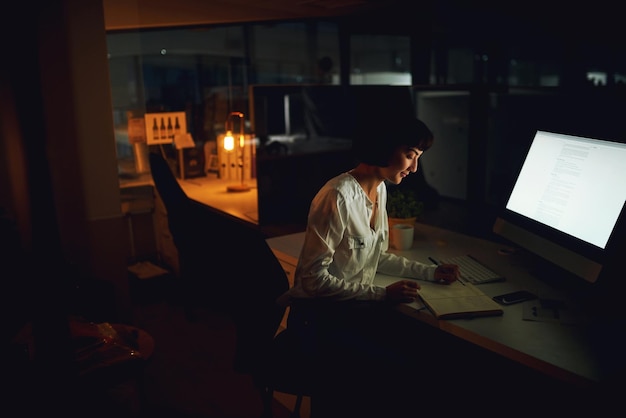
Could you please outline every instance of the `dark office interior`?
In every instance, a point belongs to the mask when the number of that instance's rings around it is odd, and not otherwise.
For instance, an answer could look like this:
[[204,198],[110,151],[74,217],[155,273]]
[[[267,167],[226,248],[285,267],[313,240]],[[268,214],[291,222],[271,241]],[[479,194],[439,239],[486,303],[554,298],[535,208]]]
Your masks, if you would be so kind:
[[[257,116],[246,129],[282,135],[285,96],[298,111],[307,93],[328,92],[332,99],[319,101],[332,117],[344,111],[336,97],[358,90],[365,77],[383,71],[410,81],[393,86],[373,81],[361,91],[373,91],[361,103],[380,105],[376,91],[404,91],[416,115],[430,123],[442,145],[424,158],[422,177],[415,182],[429,199],[423,222],[480,238],[495,239],[491,230],[534,132],[541,129],[625,143],[626,77],[625,27],[616,6],[605,1],[566,6],[534,1],[512,5],[488,1],[376,1],[183,1],[56,0],[37,4],[10,4],[1,17],[5,52],[0,71],[0,232],[3,272],[4,384],[10,388],[6,412],[19,416],[34,416],[41,411],[93,416],[258,417],[263,409],[251,377],[235,368],[236,334],[224,305],[237,305],[236,296],[214,292],[233,289],[204,282],[196,291],[221,309],[200,310],[193,319],[185,309],[174,266],[169,266],[155,235],[170,233],[150,212],[127,213],[122,204],[128,197],[120,185],[140,172],[137,164],[128,173],[128,143],[120,145],[116,129],[130,117],[158,111],[187,111],[189,128],[197,142],[196,155],[223,130],[230,111],[240,110]],[[208,280],[226,274],[217,267],[224,259],[212,254],[238,251],[235,239],[222,239],[232,231],[251,230],[266,238],[303,231],[307,201],[323,180],[353,163],[344,148],[292,159],[273,155],[259,146],[256,165],[259,175],[257,219],[251,223],[200,203],[198,211],[219,219],[220,227],[197,236],[196,254],[205,261]],[[208,34],[216,31],[267,34],[287,23],[309,28],[307,63],[275,60],[263,67],[262,44],[230,42],[223,45],[246,52],[198,59],[193,64],[215,70],[210,79],[166,80],[163,57],[139,48],[116,62],[110,49],[116,36],[129,51],[135,47],[123,41],[181,30]],[[140,365],[82,380],[75,361],[72,334],[75,330],[115,333],[117,340],[147,354]],[[620,403],[612,397],[624,387],[620,365],[589,402],[573,402],[587,391],[545,378],[539,370],[520,370],[516,364],[475,353],[491,369],[511,370],[515,377],[503,384],[513,386],[522,381],[558,391],[552,411],[571,411],[583,405],[601,413]],[[333,71],[321,76],[316,41],[328,23],[337,37]],[[349,43],[355,37],[392,37],[399,51],[372,54]],[[145,258],[167,270],[157,279],[139,280],[127,267]],[[624,284],[602,282],[600,291],[583,284],[571,290],[595,293],[615,303]],[[520,392],[519,401],[534,408],[552,399],[545,393]],[[607,333],[624,330],[618,309],[601,306],[612,319],[605,324]],[[288,417],[290,406],[276,400],[273,405],[274,417]],[[619,256],[614,254],[610,280],[623,275],[616,266]],[[281,117],[275,132],[270,117],[278,106]],[[168,154],[174,172],[181,169],[174,153]],[[127,73],[114,63],[135,62]],[[155,72],[138,75],[137,68],[152,68]],[[293,119],[294,125],[305,129],[306,120]],[[242,45],[255,45],[254,54]]]

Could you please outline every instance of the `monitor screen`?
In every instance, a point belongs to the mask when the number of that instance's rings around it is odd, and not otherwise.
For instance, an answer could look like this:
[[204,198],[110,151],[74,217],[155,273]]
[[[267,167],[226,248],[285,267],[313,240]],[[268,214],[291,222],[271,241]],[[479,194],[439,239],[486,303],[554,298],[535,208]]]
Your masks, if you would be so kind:
[[494,232],[580,277],[590,282],[595,282],[601,272],[605,251],[610,242],[623,210],[626,199],[626,144],[603,140],[543,131],[537,131],[526,156],[503,212],[494,225]]

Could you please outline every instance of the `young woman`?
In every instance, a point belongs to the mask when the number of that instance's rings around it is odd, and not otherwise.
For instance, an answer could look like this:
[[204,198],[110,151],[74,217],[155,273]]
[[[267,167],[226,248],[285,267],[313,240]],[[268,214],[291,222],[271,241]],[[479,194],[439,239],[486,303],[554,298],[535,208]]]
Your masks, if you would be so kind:
[[318,299],[326,301],[346,301],[355,300],[366,301],[411,302],[417,297],[418,281],[402,279],[384,288],[373,283],[376,272],[400,277],[448,283],[458,279],[458,268],[453,265],[437,265],[426,264],[387,252],[389,244],[389,232],[386,208],[387,191],[385,182],[400,184],[404,178],[417,171],[419,158],[431,147],[434,139],[432,133],[422,121],[414,118],[402,124],[396,124],[397,131],[379,137],[375,129],[355,142],[354,151],[359,162],[356,167],[331,179],[319,190],[310,207],[303,248],[300,254],[294,280],[294,285],[281,300],[288,304],[303,299]]
[[[416,279],[449,283],[458,279],[458,267],[454,265],[436,265],[426,264],[387,252],[389,241],[389,231],[386,207],[387,191],[385,182],[396,184],[417,171],[419,157],[433,145],[433,134],[423,122],[415,118],[393,123],[392,133],[387,126],[370,124],[354,141],[354,152],[359,162],[354,168],[331,179],[318,191],[310,206],[303,247],[300,254],[292,288],[278,300],[290,306],[288,327],[301,336],[302,345],[308,350],[308,356],[301,361],[316,361],[315,366],[321,373],[316,408],[324,411],[321,416],[358,416],[356,407],[365,408],[358,413],[368,414],[378,407],[381,414],[388,414],[392,405],[404,413],[404,408],[412,409],[412,397],[402,398],[396,395],[413,389],[413,385],[396,386],[399,375],[416,373],[419,354],[408,346],[414,341],[403,337],[410,328],[388,307],[394,304],[414,301],[420,286]],[[397,281],[383,288],[373,283],[376,272],[399,277]],[[350,392],[355,398],[346,397]]]

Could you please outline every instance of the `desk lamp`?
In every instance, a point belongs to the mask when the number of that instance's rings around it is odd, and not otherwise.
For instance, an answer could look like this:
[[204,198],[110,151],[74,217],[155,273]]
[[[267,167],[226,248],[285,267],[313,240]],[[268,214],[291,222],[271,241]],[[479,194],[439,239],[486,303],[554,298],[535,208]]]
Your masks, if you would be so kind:
[[241,184],[227,186],[227,192],[242,192],[249,191],[250,187],[244,182],[244,148],[245,144],[244,123],[244,114],[240,112],[231,112],[228,117],[225,124],[226,130],[226,135],[224,138],[224,149],[228,152],[232,152],[235,148],[235,143],[233,135],[233,130],[234,126],[232,118],[237,116],[240,120],[239,126],[240,128],[239,139],[237,149],[237,162],[241,170]]

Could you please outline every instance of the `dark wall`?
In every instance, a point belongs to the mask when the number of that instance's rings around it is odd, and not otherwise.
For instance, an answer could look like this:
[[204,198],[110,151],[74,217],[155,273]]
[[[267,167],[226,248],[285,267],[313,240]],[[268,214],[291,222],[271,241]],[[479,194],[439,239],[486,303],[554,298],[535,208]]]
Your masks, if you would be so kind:
[[261,226],[272,224],[305,224],[310,203],[319,189],[324,185],[326,181],[340,173],[351,169],[354,165],[350,150],[332,151],[295,155],[279,155],[258,157],[257,162],[258,203],[259,221]]

